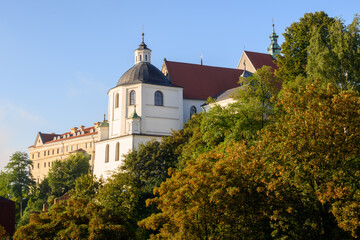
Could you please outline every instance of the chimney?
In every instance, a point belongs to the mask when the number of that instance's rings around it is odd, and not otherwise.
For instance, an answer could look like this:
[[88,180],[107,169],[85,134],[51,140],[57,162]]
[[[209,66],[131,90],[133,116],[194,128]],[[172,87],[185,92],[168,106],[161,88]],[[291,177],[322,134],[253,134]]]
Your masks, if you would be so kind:
[[83,125],[81,125],[80,128],[81,131],[84,131],[85,126]]
[[75,134],[78,129],[77,127],[74,127],[69,130],[71,130],[71,134]]

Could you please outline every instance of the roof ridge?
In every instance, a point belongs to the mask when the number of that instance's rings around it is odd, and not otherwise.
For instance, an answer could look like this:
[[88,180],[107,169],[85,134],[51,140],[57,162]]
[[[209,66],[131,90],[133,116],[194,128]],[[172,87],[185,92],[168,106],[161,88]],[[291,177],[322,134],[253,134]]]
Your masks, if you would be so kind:
[[178,62],[176,61],[168,61],[167,59],[166,63],[170,62],[171,63],[185,64],[189,65],[193,65],[201,67],[219,68],[223,69],[227,69],[236,70],[243,71],[243,70],[235,68],[225,67],[212,66],[208,65],[204,65],[193,63]]

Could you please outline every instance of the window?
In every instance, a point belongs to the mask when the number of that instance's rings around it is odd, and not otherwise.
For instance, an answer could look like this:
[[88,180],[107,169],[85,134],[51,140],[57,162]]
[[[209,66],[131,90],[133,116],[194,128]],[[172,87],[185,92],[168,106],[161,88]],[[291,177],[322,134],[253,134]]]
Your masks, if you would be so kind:
[[115,95],[115,108],[118,108],[119,106],[119,95],[117,92]]
[[139,56],[140,60],[141,62],[142,60],[142,55]]
[[130,93],[129,105],[135,105],[135,92],[133,89]]
[[48,162],[48,166],[49,168],[51,163],[49,162]]
[[38,152],[38,158],[40,158],[40,152]]
[[48,150],[48,155],[50,155],[50,150]]
[[194,106],[193,105],[190,109],[190,117],[191,119],[192,115],[196,114],[196,107]]
[[34,154],[32,154],[32,159],[34,159]]
[[119,142],[117,142],[116,145],[115,157],[115,161],[119,161],[120,146]]
[[88,146],[86,142],[85,144],[85,148],[89,147]]
[[40,164],[39,162],[37,168],[39,169],[40,168]]
[[46,151],[44,151],[44,156],[46,156]]
[[44,167],[46,167],[46,162],[44,162]]
[[105,163],[108,163],[109,161],[109,144],[106,145],[105,156]]
[[148,59],[147,57],[149,56],[145,55],[145,61],[149,60]]
[[156,107],[157,106],[163,106],[163,96],[162,92],[158,91],[156,91],[154,97]]
[[59,154],[59,148],[57,148],[57,154]]
[[52,155],[54,155],[54,148],[52,151]]

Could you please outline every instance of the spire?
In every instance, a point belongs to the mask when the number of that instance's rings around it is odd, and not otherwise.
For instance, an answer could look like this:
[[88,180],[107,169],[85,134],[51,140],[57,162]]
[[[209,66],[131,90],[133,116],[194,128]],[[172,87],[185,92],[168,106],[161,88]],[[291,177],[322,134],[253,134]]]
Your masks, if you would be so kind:
[[138,114],[136,112],[136,105],[134,105],[134,111],[129,117],[129,119],[139,118],[139,119],[142,117],[138,116]]
[[102,123],[101,121],[101,125],[100,123],[99,127],[109,127],[109,124],[106,120],[106,114],[104,114],[104,119]]
[[271,35],[270,34],[271,43],[267,50],[268,50],[269,54],[275,59],[276,59],[276,55],[280,55],[281,48],[277,42],[278,37],[279,37],[275,32],[274,23],[272,24],[273,28],[273,31]]

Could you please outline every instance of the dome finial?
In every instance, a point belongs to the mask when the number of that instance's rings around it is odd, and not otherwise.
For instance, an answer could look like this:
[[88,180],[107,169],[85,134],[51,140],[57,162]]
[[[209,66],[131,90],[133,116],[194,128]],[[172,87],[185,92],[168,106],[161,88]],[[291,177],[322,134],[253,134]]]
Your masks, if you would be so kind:
[[144,43],[144,25],[142,25],[142,43]]

